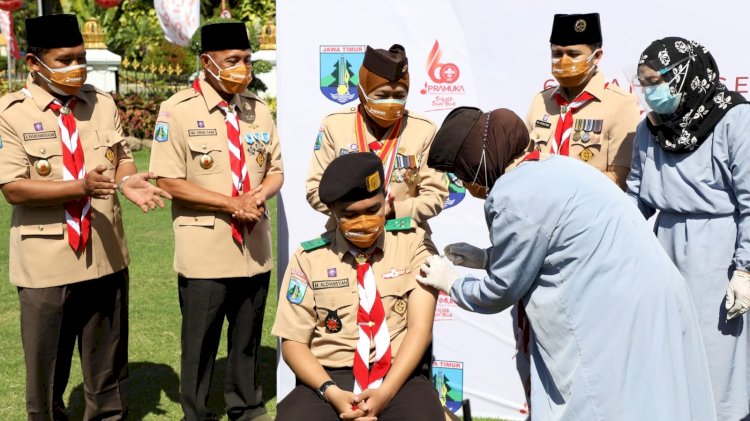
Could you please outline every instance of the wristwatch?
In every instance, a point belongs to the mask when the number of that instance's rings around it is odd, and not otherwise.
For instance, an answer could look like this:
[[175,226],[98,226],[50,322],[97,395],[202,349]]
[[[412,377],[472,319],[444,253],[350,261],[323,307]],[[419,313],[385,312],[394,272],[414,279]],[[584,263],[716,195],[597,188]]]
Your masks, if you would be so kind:
[[328,388],[332,386],[337,386],[337,385],[334,381],[330,380],[328,380],[323,383],[317,390],[318,394],[324,401],[328,401],[325,397],[325,393]]

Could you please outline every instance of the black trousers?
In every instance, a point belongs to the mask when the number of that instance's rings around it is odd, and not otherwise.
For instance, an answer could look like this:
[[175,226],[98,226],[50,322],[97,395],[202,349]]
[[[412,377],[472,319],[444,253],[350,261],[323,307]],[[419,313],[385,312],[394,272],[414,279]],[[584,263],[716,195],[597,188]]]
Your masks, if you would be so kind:
[[128,326],[128,269],[98,279],[51,288],[19,288],[21,334],[25,358],[26,372],[26,407],[29,421],[68,420],[63,399],[63,394],[68,383],[73,352],[77,341],[83,376],[86,407],[83,420],[120,421],[127,417],[127,394],[128,372],[127,362]]
[[266,413],[259,381],[260,359],[259,354],[265,305],[270,277],[270,271],[250,278],[204,279],[189,279],[179,276],[179,297],[182,316],[182,347],[180,393],[181,405],[187,421],[203,421],[210,418],[207,407],[212,376],[224,319],[228,319],[228,359],[224,389],[224,394],[229,420],[246,421]]
[[[445,415],[436,390],[429,379],[416,373],[408,379],[388,405],[378,417],[378,421],[432,421],[445,420]],[[277,421],[340,421],[339,415],[329,403],[320,398],[316,391],[301,383],[287,395],[277,406]],[[351,369],[326,370],[333,380],[342,390],[353,390],[354,380]]]

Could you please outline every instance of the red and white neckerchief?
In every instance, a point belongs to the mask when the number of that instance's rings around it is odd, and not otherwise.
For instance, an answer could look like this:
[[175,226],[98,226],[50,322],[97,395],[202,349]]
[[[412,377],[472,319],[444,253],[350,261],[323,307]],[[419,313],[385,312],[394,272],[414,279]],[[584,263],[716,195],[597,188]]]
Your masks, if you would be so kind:
[[[356,347],[353,366],[354,381],[354,393],[358,394],[369,388],[374,389],[380,387],[384,378],[391,366],[391,350],[390,335],[386,320],[386,316],[380,294],[377,290],[374,273],[369,262],[370,257],[360,253],[356,256],[357,266],[357,276],[359,295],[359,307],[357,315],[357,321],[359,328],[359,336]],[[370,352],[372,342],[375,346],[375,360],[370,365]]]
[[[58,122],[62,147],[63,169],[63,181],[81,180],[86,177],[86,173],[83,150],[73,114],[73,109],[76,103],[76,98],[72,96],[64,105],[56,98],[49,106],[58,116]],[[65,213],[69,245],[77,252],[82,252],[85,248],[90,237],[91,225],[91,199],[87,195],[81,198],[63,203]],[[28,88],[24,87],[21,91],[31,99],[32,95]]]
[[573,123],[573,113],[590,101],[596,97],[586,91],[578,95],[572,103],[567,101],[558,90],[554,94],[557,103],[561,108],[561,114],[555,132],[555,138],[552,144],[552,153],[567,156],[569,155],[569,146]]
[[[227,130],[227,139],[229,154],[232,179],[232,197],[236,197],[249,191],[251,189],[247,168],[245,162],[245,157],[240,138],[239,123],[236,112],[233,105],[230,106],[227,102],[222,100],[217,105],[223,111],[225,118]],[[235,218],[231,218],[230,222],[233,238],[240,244],[244,244],[243,231],[244,224],[239,221]],[[202,91],[199,81],[196,79],[193,84],[193,88],[202,95]]]
[[384,168],[385,190],[387,198],[390,192],[390,181],[395,159],[400,141],[402,123],[403,117],[391,126],[386,134],[386,140],[382,145],[377,141],[368,144],[366,140],[364,119],[360,111],[360,107],[357,107],[356,118],[356,132],[358,152],[367,152],[371,151],[377,154],[383,163]]

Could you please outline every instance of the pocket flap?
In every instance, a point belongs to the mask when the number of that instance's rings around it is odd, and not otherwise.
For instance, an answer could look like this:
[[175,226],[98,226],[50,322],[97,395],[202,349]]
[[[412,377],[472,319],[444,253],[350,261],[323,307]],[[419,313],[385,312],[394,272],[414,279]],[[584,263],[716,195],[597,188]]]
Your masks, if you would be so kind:
[[52,223],[33,225],[21,225],[19,231],[22,236],[62,236],[64,231],[62,222],[55,222],[57,223]]
[[28,155],[41,159],[45,159],[54,156],[62,156],[62,146],[59,140],[53,139],[54,140],[32,141],[24,141],[22,144],[25,151]]
[[403,297],[416,287],[416,280],[410,279],[405,275],[403,278],[387,279],[378,285],[378,291],[382,297],[389,296],[394,296]]
[[203,154],[213,151],[222,151],[223,147],[220,142],[212,139],[190,139],[188,138],[187,142],[190,150],[196,153]]
[[314,291],[316,307],[331,310],[335,310],[352,305],[358,301],[358,297],[353,290],[331,292],[326,290]]
[[536,127],[532,129],[530,135],[530,139],[534,142],[538,142],[547,143],[550,139],[552,137],[553,133],[551,129],[541,128]]
[[124,137],[116,130],[104,130],[94,133],[98,140],[97,144],[93,147],[96,149],[104,147],[112,147],[118,143],[124,141]]
[[215,215],[181,215],[176,218],[177,225],[182,226],[198,226],[213,227],[215,224]]

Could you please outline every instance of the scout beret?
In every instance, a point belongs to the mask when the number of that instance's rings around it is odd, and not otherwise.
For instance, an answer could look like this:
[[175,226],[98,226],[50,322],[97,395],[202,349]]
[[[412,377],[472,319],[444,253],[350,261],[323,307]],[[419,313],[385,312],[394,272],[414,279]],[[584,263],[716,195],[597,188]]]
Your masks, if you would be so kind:
[[583,44],[589,45],[602,43],[602,38],[599,13],[590,13],[588,14],[556,14],[554,18],[550,42],[552,44],[563,46]]
[[400,81],[408,72],[408,60],[406,56],[404,47],[398,44],[393,44],[388,51],[381,49],[377,49],[367,46],[362,66],[371,72],[392,82]]
[[70,14],[57,14],[55,15],[48,15],[31,18],[25,20],[26,26],[26,37],[28,47],[48,49],[57,48],[75,47],[84,44],[76,15]]
[[319,195],[321,202],[327,205],[331,205],[335,202],[351,202],[369,198],[383,192],[383,182],[384,174],[382,161],[375,154],[367,152],[357,152],[340,156],[332,161],[326,168],[321,178],[319,186]]
[[470,131],[482,114],[482,110],[478,108],[465,106],[456,108],[449,113],[436,134],[429,152],[427,163],[429,167],[440,171],[449,172],[453,172],[456,157]]
[[201,27],[201,53],[211,51],[234,50],[246,50],[251,48],[246,28],[243,22],[228,22],[224,23],[212,23]]

